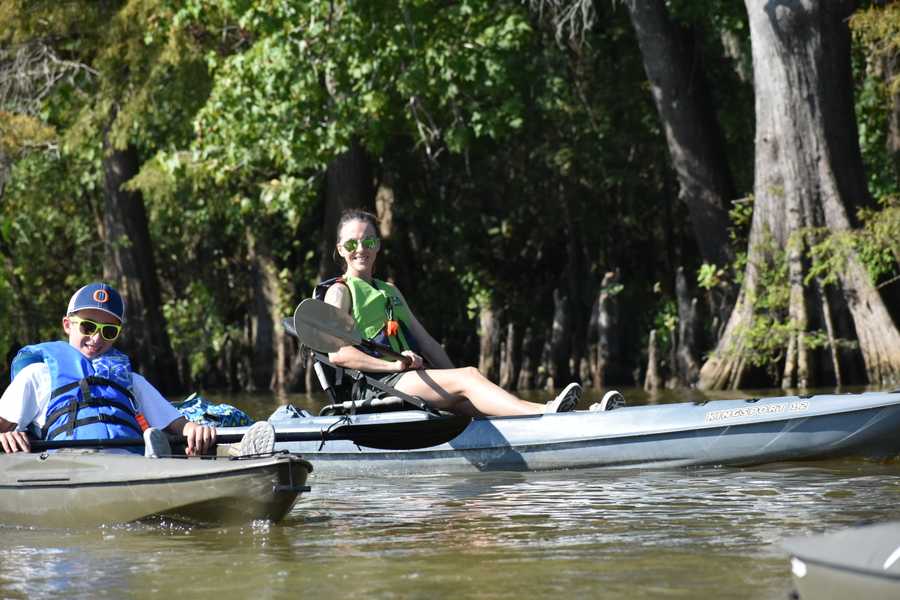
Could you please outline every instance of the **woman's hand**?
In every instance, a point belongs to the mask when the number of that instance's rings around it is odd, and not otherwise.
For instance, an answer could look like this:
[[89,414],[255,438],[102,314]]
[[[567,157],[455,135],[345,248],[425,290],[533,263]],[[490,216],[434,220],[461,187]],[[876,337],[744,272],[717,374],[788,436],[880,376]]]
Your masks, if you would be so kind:
[[400,366],[399,371],[410,370],[417,370],[423,368],[423,358],[414,352],[406,350],[401,353],[404,356],[409,359],[408,363],[401,361],[397,361]]

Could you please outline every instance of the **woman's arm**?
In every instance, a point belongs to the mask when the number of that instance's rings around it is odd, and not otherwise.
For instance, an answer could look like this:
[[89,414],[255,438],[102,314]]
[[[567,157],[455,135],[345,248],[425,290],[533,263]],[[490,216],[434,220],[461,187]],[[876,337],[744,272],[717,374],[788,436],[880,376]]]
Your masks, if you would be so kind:
[[[387,361],[370,355],[349,345],[341,348],[336,352],[329,353],[329,360],[337,366],[369,372],[381,372],[386,373],[403,371],[407,368],[402,361]],[[326,293],[324,301],[346,313],[350,313],[352,302],[352,298],[349,290],[343,283],[336,283],[330,287]]]
[[410,319],[409,327],[412,334],[419,346],[421,351],[428,360],[431,366],[435,368],[454,368],[453,364],[443,347],[431,336],[415,316],[401,292],[397,291],[406,306]]

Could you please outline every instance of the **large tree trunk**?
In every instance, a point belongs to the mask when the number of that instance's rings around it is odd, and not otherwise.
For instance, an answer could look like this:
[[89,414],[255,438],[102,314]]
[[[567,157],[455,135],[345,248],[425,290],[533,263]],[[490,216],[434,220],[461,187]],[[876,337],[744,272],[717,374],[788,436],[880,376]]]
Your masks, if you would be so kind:
[[488,304],[481,307],[479,315],[479,363],[478,370],[486,377],[492,381],[498,381],[499,375],[499,362],[502,327],[498,313],[492,305]]
[[126,301],[126,333],[119,345],[130,355],[133,365],[165,395],[182,390],[175,358],[167,331],[166,322],[161,310],[162,302],[145,207],[141,193],[124,190],[122,185],[136,175],[140,166],[136,150],[132,146],[122,150],[112,148],[107,135],[104,140],[105,210],[103,221],[103,238],[106,245],[104,265],[104,278],[115,282]]
[[[851,252],[831,294],[819,285],[806,286],[804,279],[809,267],[803,239],[792,235],[802,228],[820,227],[836,232],[850,229],[852,208],[868,199],[853,112],[849,35],[846,20],[853,6],[849,1],[818,2],[811,0],[778,3],[771,0],[745,0],[750,20],[756,93],[756,156],[755,205],[748,250],[748,263],[740,296],[715,353],[701,370],[701,388],[739,387],[747,375],[746,331],[753,321],[755,299],[766,290],[760,290],[763,266],[774,261],[772,249],[785,253],[789,294],[787,315],[794,329],[786,342],[782,385],[803,387],[823,384],[821,373],[835,372],[832,379],[854,384],[854,362],[861,360],[869,383],[884,384],[900,379],[900,334],[856,255]],[[805,334],[812,330],[858,341],[857,352],[813,351]]]
[[570,381],[570,373],[569,362],[571,355],[571,339],[572,333],[571,302],[566,293],[557,288],[553,290],[554,312],[550,337],[547,350],[546,363],[547,371],[552,381],[552,388],[562,388]]
[[364,149],[354,140],[347,151],[335,158],[327,167],[325,181],[325,212],[321,240],[319,277],[323,279],[334,276],[342,272],[342,265],[338,264],[335,248],[335,233],[337,224],[343,211],[349,208],[358,208],[374,212],[375,191],[373,187],[373,174],[370,160]]
[[669,16],[663,0],[627,0],[627,4],[656,106],[664,128],[672,163],[680,185],[680,197],[688,207],[696,241],[704,261],[721,266],[731,264],[733,258],[728,239],[728,202],[735,197],[733,180],[727,163],[722,134],[711,103],[709,91],[690,32],[676,25]]
[[254,389],[270,389],[277,392],[284,392],[287,378],[284,330],[280,325],[276,326],[280,321],[281,315],[288,312],[281,307],[277,269],[269,245],[249,228],[245,231],[248,250],[248,260],[251,266],[253,303],[251,310],[251,344],[253,349],[251,363],[251,384]]

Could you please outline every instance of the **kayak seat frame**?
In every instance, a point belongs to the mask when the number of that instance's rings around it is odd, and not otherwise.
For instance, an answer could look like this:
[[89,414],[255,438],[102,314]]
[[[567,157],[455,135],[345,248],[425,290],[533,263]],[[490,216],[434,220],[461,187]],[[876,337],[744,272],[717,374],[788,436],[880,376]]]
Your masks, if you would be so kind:
[[[313,369],[322,388],[328,395],[331,403],[320,410],[320,415],[337,415],[375,413],[408,410],[421,410],[436,415],[442,414],[417,397],[409,395],[394,388],[357,370],[340,367],[332,363],[324,353],[310,349],[313,360]],[[359,401],[353,401],[353,386],[364,384],[377,388],[387,395]]]

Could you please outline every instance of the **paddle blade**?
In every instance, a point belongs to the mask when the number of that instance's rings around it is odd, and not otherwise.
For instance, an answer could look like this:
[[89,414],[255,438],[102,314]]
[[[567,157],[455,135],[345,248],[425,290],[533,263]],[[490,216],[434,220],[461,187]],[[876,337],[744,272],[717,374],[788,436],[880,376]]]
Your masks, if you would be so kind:
[[294,337],[299,337],[297,332],[294,326],[294,322],[292,318],[282,318],[282,326],[286,333]]
[[356,345],[362,342],[362,338],[357,330],[352,316],[331,305],[315,299],[305,299],[298,306],[294,315],[294,328],[297,336],[304,345],[321,352],[336,352],[343,346]]
[[458,436],[472,422],[469,417],[449,415],[422,420],[390,422],[392,423],[350,424],[335,428],[326,435],[326,439],[347,439],[361,446],[389,450],[405,450],[426,448],[446,443]]

